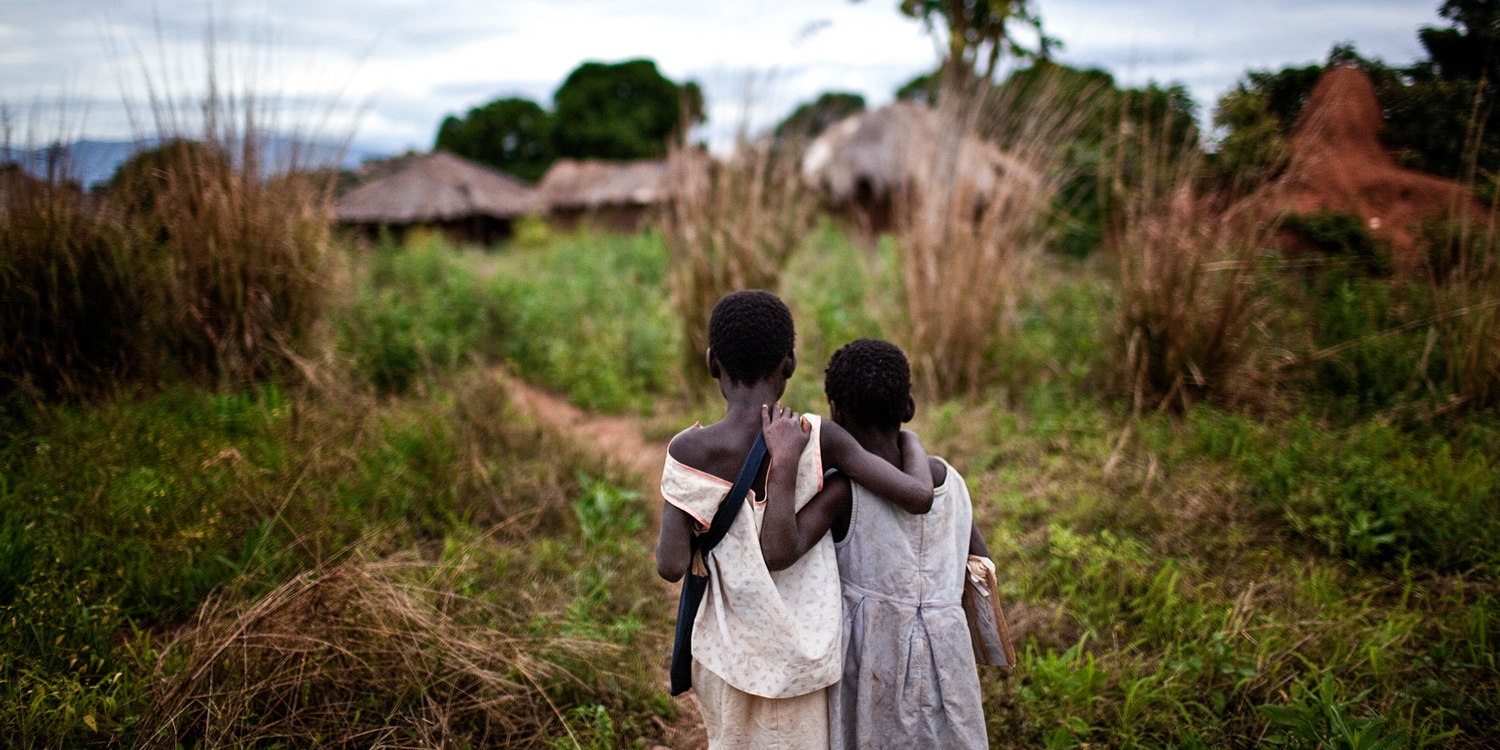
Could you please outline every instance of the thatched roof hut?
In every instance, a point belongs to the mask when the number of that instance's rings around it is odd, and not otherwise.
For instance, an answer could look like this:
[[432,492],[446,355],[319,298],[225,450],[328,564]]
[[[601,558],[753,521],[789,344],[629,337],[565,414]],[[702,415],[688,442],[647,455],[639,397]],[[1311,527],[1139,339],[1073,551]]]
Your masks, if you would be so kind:
[[433,226],[464,235],[473,240],[488,243],[510,235],[512,220],[539,208],[535,189],[518,179],[444,151],[435,151],[429,154],[407,158],[393,170],[345,193],[337,203],[337,218],[341,223],[369,229],[386,226],[399,231],[413,225]]
[[613,162],[596,160],[558,159],[543,177],[537,188],[540,202],[546,209],[549,219],[558,224],[571,227],[585,220],[613,229],[632,231],[639,229],[648,210],[666,199],[668,193],[666,161]]
[[[902,189],[920,189],[921,182],[931,178],[935,148],[945,134],[938,112],[926,105],[899,101],[893,105],[851,116],[829,127],[808,146],[802,161],[803,178],[822,192],[829,205],[850,212],[871,231],[883,231],[892,228],[892,199]],[[1000,174],[1010,171],[1028,174],[1032,171],[993,145],[971,134],[963,139],[956,165],[958,177],[970,194],[982,198],[992,193]]]

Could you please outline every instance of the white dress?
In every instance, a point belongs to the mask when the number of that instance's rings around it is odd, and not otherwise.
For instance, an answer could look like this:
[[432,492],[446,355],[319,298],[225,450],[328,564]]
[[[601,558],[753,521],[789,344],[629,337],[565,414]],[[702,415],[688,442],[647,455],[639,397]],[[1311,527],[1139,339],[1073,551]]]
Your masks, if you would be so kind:
[[[791,567],[772,573],[764,563],[759,537],[765,502],[751,494],[724,538],[704,560],[710,580],[693,628],[693,659],[736,689],[752,695],[776,699],[806,695],[836,682],[840,674],[839,651],[842,618],[838,567],[831,537],[827,535]],[[677,462],[668,456],[660,485],[665,499],[695,519],[700,529],[705,531],[732,483]],[[799,459],[795,504],[799,510],[822,488],[823,476],[820,443],[821,420],[815,415],[807,415],[811,428],[810,440]]]
[[949,465],[944,483],[935,490],[932,510],[923,516],[910,514],[852,482],[853,502],[849,529],[836,552],[844,592],[843,665],[841,682],[829,689],[830,743],[833,750],[887,748],[988,748],[981,691],[962,600],[973,508],[964,479]]

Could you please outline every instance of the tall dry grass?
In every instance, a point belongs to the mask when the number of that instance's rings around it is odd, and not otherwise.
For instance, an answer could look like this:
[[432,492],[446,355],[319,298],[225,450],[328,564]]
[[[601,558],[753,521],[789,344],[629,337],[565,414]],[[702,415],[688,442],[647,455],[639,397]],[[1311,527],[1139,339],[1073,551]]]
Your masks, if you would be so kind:
[[716,159],[700,147],[684,146],[672,149],[668,160],[670,195],[661,224],[671,255],[669,279],[673,300],[683,323],[684,368],[690,383],[700,387],[709,380],[703,354],[707,348],[707,322],[713,307],[724,294],[743,289],[777,290],[788,259],[813,229],[816,202],[798,172],[800,155],[793,149],[778,149],[769,138],[751,140],[742,135],[729,158]]
[[1262,249],[1269,247],[1276,225],[1256,204],[1235,204],[1205,188],[1204,159],[1194,143],[1180,150],[1164,135],[1172,130],[1170,121],[1130,131],[1122,117],[1120,141],[1114,148],[1134,167],[1128,187],[1117,166],[1113,200],[1121,213],[1115,242],[1119,279],[1110,362],[1117,391],[1129,396],[1136,414],[1147,408],[1185,410],[1198,401],[1210,400],[1226,405],[1270,397],[1272,370],[1256,357],[1266,349],[1255,342],[1256,322],[1267,312],[1269,302],[1257,285],[1257,260]]
[[[1500,183],[1494,175],[1481,175],[1477,162],[1487,110],[1483,97],[1476,95],[1465,146],[1465,170],[1460,188],[1452,196],[1446,218],[1428,238],[1427,268],[1436,312],[1429,335],[1429,351],[1435,341],[1441,343],[1452,393],[1442,410],[1461,408],[1487,408],[1500,404],[1500,256],[1496,241],[1497,221],[1500,217]],[[1486,212],[1474,199],[1482,180],[1489,180],[1490,204]]]
[[572,733],[551,694],[576,681],[567,667],[603,658],[611,645],[528,633],[525,618],[507,607],[456,593],[468,571],[461,565],[434,566],[414,559],[396,558],[379,561],[350,561],[299,576],[249,604],[232,605],[223,597],[208,602],[195,620],[163,650],[155,684],[154,708],[143,719],[138,739],[144,747],[243,747],[270,744],[390,747],[530,746],[543,737]]
[[[909,179],[895,200],[903,308],[894,326],[913,362],[917,383],[932,398],[977,393],[990,379],[987,367],[1016,324],[1016,306],[1025,293],[1030,266],[1052,236],[1054,201],[1069,176],[1065,167],[1066,151],[1091,114],[1091,94],[1065,88],[1056,77],[1044,77],[1023,99],[1019,88],[977,87],[958,95],[941,95],[932,132],[917,134],[903,170]],[[1005,134],[990,142],[978,136],[982,132]],[[995,121],[979,122],[982,114]]]
[[217,385],[233,385],[289,374],[312,376],[320,320],[342,275],[331,245],[333,177],[327,170],[308,170],[297,145],[283,151],[273,169],[265,152],[271,131],[266,110],[251,97],[221,97],[211,74],[208,92],[196,105],[199,124],[188,128],[169,110],[177,104],[152,100],[160,145],[128,159],[98,198],[63,180],[66,171],[36,179],[12,164],[0,176],[0,348],[0,377],[5,391],[21,390],[39,397],[86,396],[125,386],[148,386],[180,378]]
[[63,393],[93,393],[99,383],[137,376],[150,368],[144,317],[148,314],[152,290],[141,282],[144,259],[120,223],[104,219],[78,185],[59,180],[37,178],[13,164],[0,166],[0,392],[20,391],[36,396]]
[[273,175],[264,170],[263,138],[253,117],[246,117],[243,134],[206,130],[198,140],[175,139],[125,164],[110,190],[110,200],[134,241],[151,247],[160,265],[153,269],[159,290],[160,336],[174,361],[191,376],[217,383],[240,383],[286,374],[296,366],[307,370],[313,334],[329,302],[337,278],[331,239],[333,194],[330,174],[302,170],[296,163]]

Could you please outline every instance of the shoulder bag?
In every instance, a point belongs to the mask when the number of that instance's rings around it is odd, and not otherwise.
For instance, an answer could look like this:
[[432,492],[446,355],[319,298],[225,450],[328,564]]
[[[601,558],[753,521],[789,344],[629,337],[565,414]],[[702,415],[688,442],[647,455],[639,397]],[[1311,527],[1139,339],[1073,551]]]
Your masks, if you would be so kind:
[[674,697],[692,688],[691,672],[692,666],[691,640],[694,623],[709,580],[704,558],[724,538],[737,516],[767,453],[764,435],[760,434],[756,439],[729,493],[720,504],[707,531],[693,536],[690,542],[691,565],[682,582],[670,671],[670,692]]

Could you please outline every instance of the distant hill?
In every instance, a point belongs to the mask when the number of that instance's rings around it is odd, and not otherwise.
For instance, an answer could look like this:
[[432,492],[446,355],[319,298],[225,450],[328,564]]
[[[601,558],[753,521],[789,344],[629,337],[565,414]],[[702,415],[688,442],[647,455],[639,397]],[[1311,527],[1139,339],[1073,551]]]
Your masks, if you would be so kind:
[[[0,163],[19,162],[29,171],[38,175],[47,174],[50,163],[62,166],[68,179],[78,181],[86,188],[109,179],[121,163],[137,151],[154,147],[160,139],[152,138],[137,142],[125,141],[78,140],[61,147],[62,154],[58,157],[51,148],[28,150],[0,149]],[[300,160],[304,165],[331,166],[336,164],[343,169],[356,169],[366,160],[384,157],[386,153],[353,147],[341,151],[335,143],[301,144]],[[275,169],[291,155],[295,140],[278,136],[267,139],[262,160],[266,168]]]

